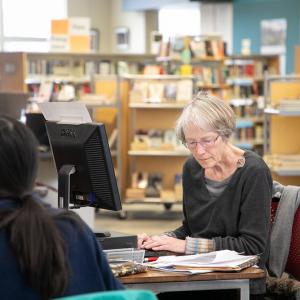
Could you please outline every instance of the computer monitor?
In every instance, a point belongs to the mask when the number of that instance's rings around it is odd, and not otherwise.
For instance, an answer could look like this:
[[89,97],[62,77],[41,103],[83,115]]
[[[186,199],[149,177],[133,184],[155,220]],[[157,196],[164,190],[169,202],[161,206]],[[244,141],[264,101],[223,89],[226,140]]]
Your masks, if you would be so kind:
[[23,112],[25,113],[26,107],[28,102],[27,102],[30,95],[29,93],[17,92],[0,92],[0,111],[1,113],[9,116],[18,120],[20,120]]
[[25,114],[26,118],[26,126],[32,130],[38,141],[40,146],[44,146],[49,149],[49,141],[48,137],[45,123],[46,121],[43,114],[41,113],[27,113]]
[[111,156],[104,124],[84,123],[86,124],[64,124],[51,121],[46,121],[46,126],[48,135],[58,174],[58,199],[60,207],[69,208],[70,202],[74,207],[89,206],[117,211],[122,208]]

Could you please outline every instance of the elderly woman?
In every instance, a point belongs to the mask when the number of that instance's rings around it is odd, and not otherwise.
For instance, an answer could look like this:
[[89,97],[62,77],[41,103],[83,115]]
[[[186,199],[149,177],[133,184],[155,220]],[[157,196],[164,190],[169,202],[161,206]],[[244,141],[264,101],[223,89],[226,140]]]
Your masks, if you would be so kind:
[[[225,249],[233,250],[247,254],[261,254],[260,266],[264,268],[269,247],[269,240],[270,206],[272,186],[272,180],[270,172],[263,159],[252,151],[240,149],[232,144],[229,140],[235,129],[235,118],[233,110],[224,102],[216,98],[205,95],[199,95],[185,107],[176,124],[176,132],[178,137],[192,154],[185,163],[183,169],[183,207],[184,219],[181,227],[158,236],[139,235],[139,248],[150,249],[157,251],[166,250],[178,253],[193,254]],[[262,281],[251,288],[251,292],[258,294],[265,292],[265,285]]]

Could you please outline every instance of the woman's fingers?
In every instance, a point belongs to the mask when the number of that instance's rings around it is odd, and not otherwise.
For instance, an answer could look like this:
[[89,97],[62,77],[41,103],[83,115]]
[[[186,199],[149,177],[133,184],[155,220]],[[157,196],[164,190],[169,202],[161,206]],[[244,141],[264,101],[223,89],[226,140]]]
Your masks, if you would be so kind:
[[147,241],[149,241],[150,237],[145,233],[141,233],[143,234],[139,234],[137,235],[138,239],[138,249],[143,248],[144,243]]

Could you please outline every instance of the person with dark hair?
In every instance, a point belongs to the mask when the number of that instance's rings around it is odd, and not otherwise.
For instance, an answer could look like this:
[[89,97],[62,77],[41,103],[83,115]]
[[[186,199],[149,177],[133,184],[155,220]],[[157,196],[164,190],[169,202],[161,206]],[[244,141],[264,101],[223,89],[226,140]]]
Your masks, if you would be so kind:
[[53,208],[43,203],[33,192],[37,172],[38,160],[38,144],[33,134],[26,126],[12,118],[5,116],[0,116],[0,258],[1,264],[0,287],[0,299],[42,299],[100,291],[122,289],[122,284],[113,276],[106,259],[93,233],[83,221],[74,212]]

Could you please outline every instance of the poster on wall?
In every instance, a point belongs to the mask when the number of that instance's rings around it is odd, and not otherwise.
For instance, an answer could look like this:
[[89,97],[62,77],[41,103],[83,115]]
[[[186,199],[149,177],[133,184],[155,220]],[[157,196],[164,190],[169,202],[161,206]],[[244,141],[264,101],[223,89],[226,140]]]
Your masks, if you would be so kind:
[[286,51],[286,40],[287,20],[285,19],[271,19],[267,20],[262,20],[261,23],[261,51],[262,53],[271,54],[278,54],[285,53]]
[[125,27],[118,27],[115,29],[116,45],[117,50],[128,50],[129,46],[129,29]]
[[280,55],[280,65],[281,73],[285,73],[285,67],[286,45],[287,19],[268,19],[261,21],[261,54],[275,54]]

